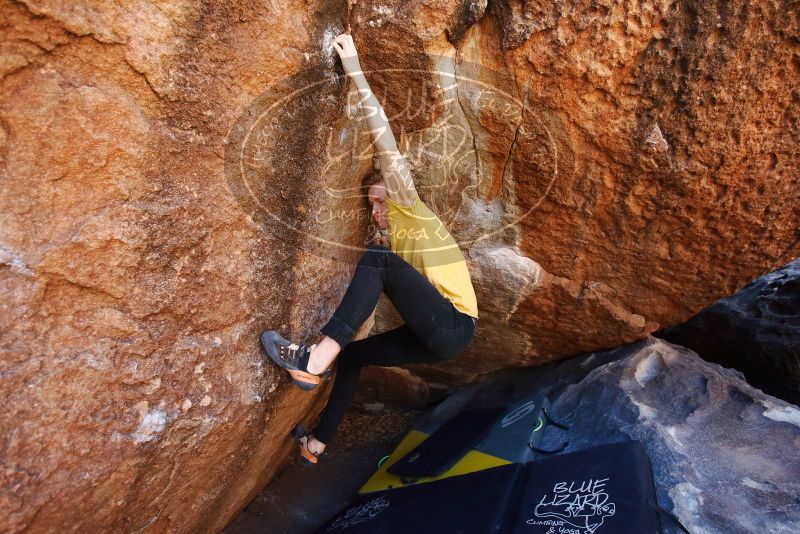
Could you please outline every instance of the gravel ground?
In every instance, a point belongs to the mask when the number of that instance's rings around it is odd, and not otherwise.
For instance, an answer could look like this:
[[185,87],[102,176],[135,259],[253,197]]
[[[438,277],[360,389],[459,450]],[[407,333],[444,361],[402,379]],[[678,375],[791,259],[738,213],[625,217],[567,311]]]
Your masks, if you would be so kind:
[[380,459],[391,451],[425,411],[386,407],[379,404],[352,407],[346,414],[332,443],[322,455],[318,464],[312,467],[304,467],[297,456],[231,523],[225,530],[225,534],[301,534],[310,533],[353,499],[358,489],[376,469]]

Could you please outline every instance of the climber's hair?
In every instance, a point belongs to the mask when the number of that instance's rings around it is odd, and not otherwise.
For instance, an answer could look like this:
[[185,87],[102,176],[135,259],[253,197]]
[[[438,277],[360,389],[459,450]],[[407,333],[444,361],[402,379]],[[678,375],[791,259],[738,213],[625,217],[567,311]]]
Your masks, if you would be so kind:
[[380,230],[374,223],[371,215],[372,207],[369,201],[368,193],[371,186],[384,181],[384,178],[379,170],[373,170],[362,179],[362,191],[366,210],[365,212],[366,218],[370,228],[373,228],[375,232],[368,240],[373,244],[385,244],[379,242],[378,239],[381,235],[384,239],[388,239],[385,230]]
[[364,177],[364,180],[361,184],[364,190],[364,195],[366,195],[370,187],[374,185],[383,181],[383,175],[378,171],[373,171]]
[[372,208],[368,197],[369,189],[372,185],[379,183],[384,180],[382,175],[379,170],[374,170],[363,178],[361,189],[364,205],[366,218],[368,223],[372,224],[371,212]]
[[384,179],[382,175],[379,171],[372,171],[363,178],[362,185],[362,192],[365,199],[369,205],[368,192],[370,187],[374,185],[383,181]]

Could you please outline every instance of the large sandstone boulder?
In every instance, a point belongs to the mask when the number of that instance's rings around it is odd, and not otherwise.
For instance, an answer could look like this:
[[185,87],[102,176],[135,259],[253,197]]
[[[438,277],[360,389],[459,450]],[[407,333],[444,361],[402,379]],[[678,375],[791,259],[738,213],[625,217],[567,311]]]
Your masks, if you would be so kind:
[[158,3],[34,0],[0,0],[0,232],[2,449],[0,531],[217,531],[272,476],[290,451],[288,431],[303,414],[312,418],[327,390],[303,395],[259,354],[257,332],[272,327],[300,340],[316,332],[338,304],[369,231],[356,187],[373,168],[368,134],[328,43],[350,23],[369,76],[407,152],[421,192],[462,244],[475,280],[481,316],[472,349],[457,362],[417,372],[430,382],[453,385],[510,364],[530,364],[641,338],[659,326],[678,322],[798,251],[797,122],[797,18],[787,17],[791,2],[731,6],[726,2],[644,4],[630,11],[612,3],[541,6],[477,2],[240,2],[172,0]]
[[756,279],[734,295],[719,300],[684,323],[666,329],[656,334],[667,340],[690,348],[706,359],[742,371],[750,383],[771,394],[796,404],[800,403],[800,259]]
[[[800,36],[797,17],[786,17],[790,3],[647,2],[635,8],[615,2],[511,2],[492,2],[481,20],[450,43],[433,30],[419,31],[418,17],[403,17],[413,9],[407,6],[358,34],[364,43],[379,42],[384,32],[418,35],[428,54],[436,54],[438,71],[446,86],[453,72],[459,82],[457,91],[445,94],[445,122],[422,128],[419,111],[408,121],[409,151],[425,199],[446,221],[468,255],[477,290],[480,318],[471,350],[458,363],[418,371],[429,380],[468,382],[488,371],[514,363],[537,364],[557,357],[624,344],[686,317],[800,254],[800,189],[797,154],[800,74],[797,52],[787,40]],[[406,67],[383,56],[369,67]],[[388,106],[404,125],[400,96]],[[443,151],[451,158],[445,166],[439,157]],[[414,88],[428,81],[411,78]]]
[[[303,3],[91,2],[4,2],[0,2],[0,156],[2,165],[0,207],[1,365],[0,531],[211,532],[219,530],[269,480],[291,452],[289,431],[302,417],[313,417],[324,401],[325,391],[309,396],[285,381],[284,373],[265,363],[257,344],[257,332],[268,327],[303,338],[325,321],[343,292],[357,251],[344,251],[336,261],[313,255],[299,243],[265,230],[241,207],[224,178],[225,140],[237,119],[264,90],[311,63],[321,76],[333,70],[320,60],[318,40],[328,26],[342,25],[340,11]],[[332,103],[344,85],[327,87],[331,100],[316,107],[316,116],[299,116],[287,144],[296,152],[316,143],[324,125],[348,121]],[[309,161],[307,181],[272,184],[293,199],[305,198],[320,174]],[[343,184],[354,178],[341,172],[330,179]],[[358,148],[337,143],[334,147],[348,154]]]

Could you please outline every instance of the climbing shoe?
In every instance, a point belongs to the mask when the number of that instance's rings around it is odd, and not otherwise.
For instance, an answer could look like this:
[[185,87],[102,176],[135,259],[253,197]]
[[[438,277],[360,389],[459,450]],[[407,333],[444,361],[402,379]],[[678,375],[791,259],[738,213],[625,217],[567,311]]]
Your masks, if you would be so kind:
[[[309,466],[318,462],[318,459],[321,453],[315,453],[307,448],[308,440],[312,435],[310,431],[306,430],[302,424],[298,424],[294,428],[292,432],[293,437],[298,446],[301,458],[305,466]],[[302,439],[302,438],[306,438],[305,444]]]
[[331,369],[326,370],[322,375],[316,375],[308,372],[307,367],[309,356],[316,344],[308,345],[297,345],[287,340],[274,331],[265,331],[259,336],[262,346],[268,355],[274,362],[288,371],[296,384],[302,389],[306,391],[312,390],[324,380],[330,377]]

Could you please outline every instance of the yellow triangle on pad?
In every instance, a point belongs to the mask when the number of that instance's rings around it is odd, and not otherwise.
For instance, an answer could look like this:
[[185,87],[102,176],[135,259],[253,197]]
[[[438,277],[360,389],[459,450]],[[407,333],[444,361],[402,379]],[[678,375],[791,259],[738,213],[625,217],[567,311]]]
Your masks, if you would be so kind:
[[[402,477],[386,472],[386,469],[402,458],[428,437],[428,434],[413,429],[405,437],[382,465],[360,489],[359,494],[368,493],[407,486],[413,484],[405,484],[401,481]],[[472,449],[468,452],[450,469],[435,477],[423,477],[415,479],[414,485],[470,473],[511,463],[507,460]]]

